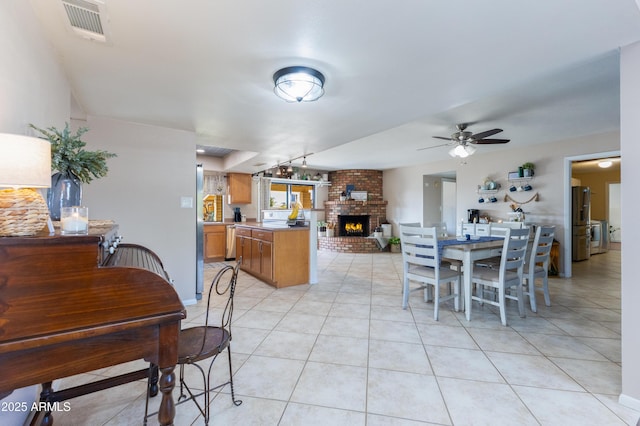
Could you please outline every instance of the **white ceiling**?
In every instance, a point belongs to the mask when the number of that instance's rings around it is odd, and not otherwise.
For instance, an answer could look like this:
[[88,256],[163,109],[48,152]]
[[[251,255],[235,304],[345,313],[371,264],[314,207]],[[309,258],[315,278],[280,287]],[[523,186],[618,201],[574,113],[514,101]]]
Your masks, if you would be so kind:
[[[234,165],[236,171],[253,172],[310,153],[309,167],[325,169],[356,168],[385,169],[446,159],[448,148],[418,149],[442,143],[431,135],[447,136],[455,131],[455,123],[469,122],[474,133],[498,127],[505,131],[494,137],[511,139],[510,144],[477,147],[485,152],[619,129],[619,47],[640,40],[640,10],[634,0],[544,0],[521,2],[510,0],[323,0],[186,0],[105,0],[103,20],[109,36],[108,43],[85,40],[70,31],[59,0],[30,0],[41,24],[66,69],[77,105],[87,114],[193,131],[199,135],[198,144],[258,153],[247,161]],[[315,103],[288,104],[274,95],[272,76],[277,69],[294,65],[312,66],[326,76],[325,95]]]

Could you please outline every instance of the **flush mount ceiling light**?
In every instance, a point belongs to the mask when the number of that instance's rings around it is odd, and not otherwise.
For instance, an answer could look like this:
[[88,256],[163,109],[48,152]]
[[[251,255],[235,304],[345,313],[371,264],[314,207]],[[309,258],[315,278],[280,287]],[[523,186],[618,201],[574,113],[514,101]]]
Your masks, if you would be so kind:
[[465,158],[475,153],[476,149],[476,148],[466,144],[459,144],[449,151],[449,155],[453,157],[456,157]]
[[288,102],[311,102],[320,98],[325,93],[323,88],[325,79],[322,73],[312,68],[301,66],[294,66],[281,69],[273,75],[274,85],[274,94]]
[[612,166],[613,162],[610,160],[599,161],[598,166],[601,168],[607,168]]

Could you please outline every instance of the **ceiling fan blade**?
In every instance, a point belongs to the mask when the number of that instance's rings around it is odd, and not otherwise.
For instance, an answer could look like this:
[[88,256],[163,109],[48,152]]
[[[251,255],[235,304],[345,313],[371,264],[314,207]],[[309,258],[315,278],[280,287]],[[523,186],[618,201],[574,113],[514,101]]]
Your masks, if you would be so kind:
[[496,128],[491,130],[486,131],[475,134],[472,135],[471,138],[476,140],[483,139],[490,136],[494,135],[503,131],[504,130],[500,129]]
[[441,144],[439,145],[438,145],[427,147],[416,149],[419,151],[434,148],[446,146],[451,145],[449,144]]
[[511,140],[507,139],[478,139],[480,140],[473,141],[470,143],[477,144],[502,144],[507,143]]
[[445,140],[451,141],[452,140],[451,137],[447,137],[433,136],[433,138]]

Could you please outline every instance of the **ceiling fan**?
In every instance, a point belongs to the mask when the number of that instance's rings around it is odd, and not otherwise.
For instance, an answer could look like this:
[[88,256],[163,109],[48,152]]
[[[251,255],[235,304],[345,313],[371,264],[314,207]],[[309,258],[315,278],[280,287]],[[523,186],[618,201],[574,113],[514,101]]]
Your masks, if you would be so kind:
[[502,129],[494,129],[474,134],[471,132],[466,130],[468,126],[466,123],[456,124],[458,131],[454,133],[450,137],[432,136],[435,138],[449,141],[450,143],[417,149],[422,150],[450,145],[456,145],[448,153],[453,157],[461,157],[463,158],[473,154],[476,149],[470,145],[485,144],[499,144],[508,143],[510,139],[486,139],[487,137],[492,136],[503,131]]

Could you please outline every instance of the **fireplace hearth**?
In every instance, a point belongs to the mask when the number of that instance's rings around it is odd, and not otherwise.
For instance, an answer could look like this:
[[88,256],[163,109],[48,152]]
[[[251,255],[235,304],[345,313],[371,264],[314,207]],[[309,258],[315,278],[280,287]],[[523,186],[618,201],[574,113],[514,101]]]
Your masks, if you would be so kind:
[[369,229],[370,215],[338,215],[338,236],[357,237],[365,237],[369,235]]

